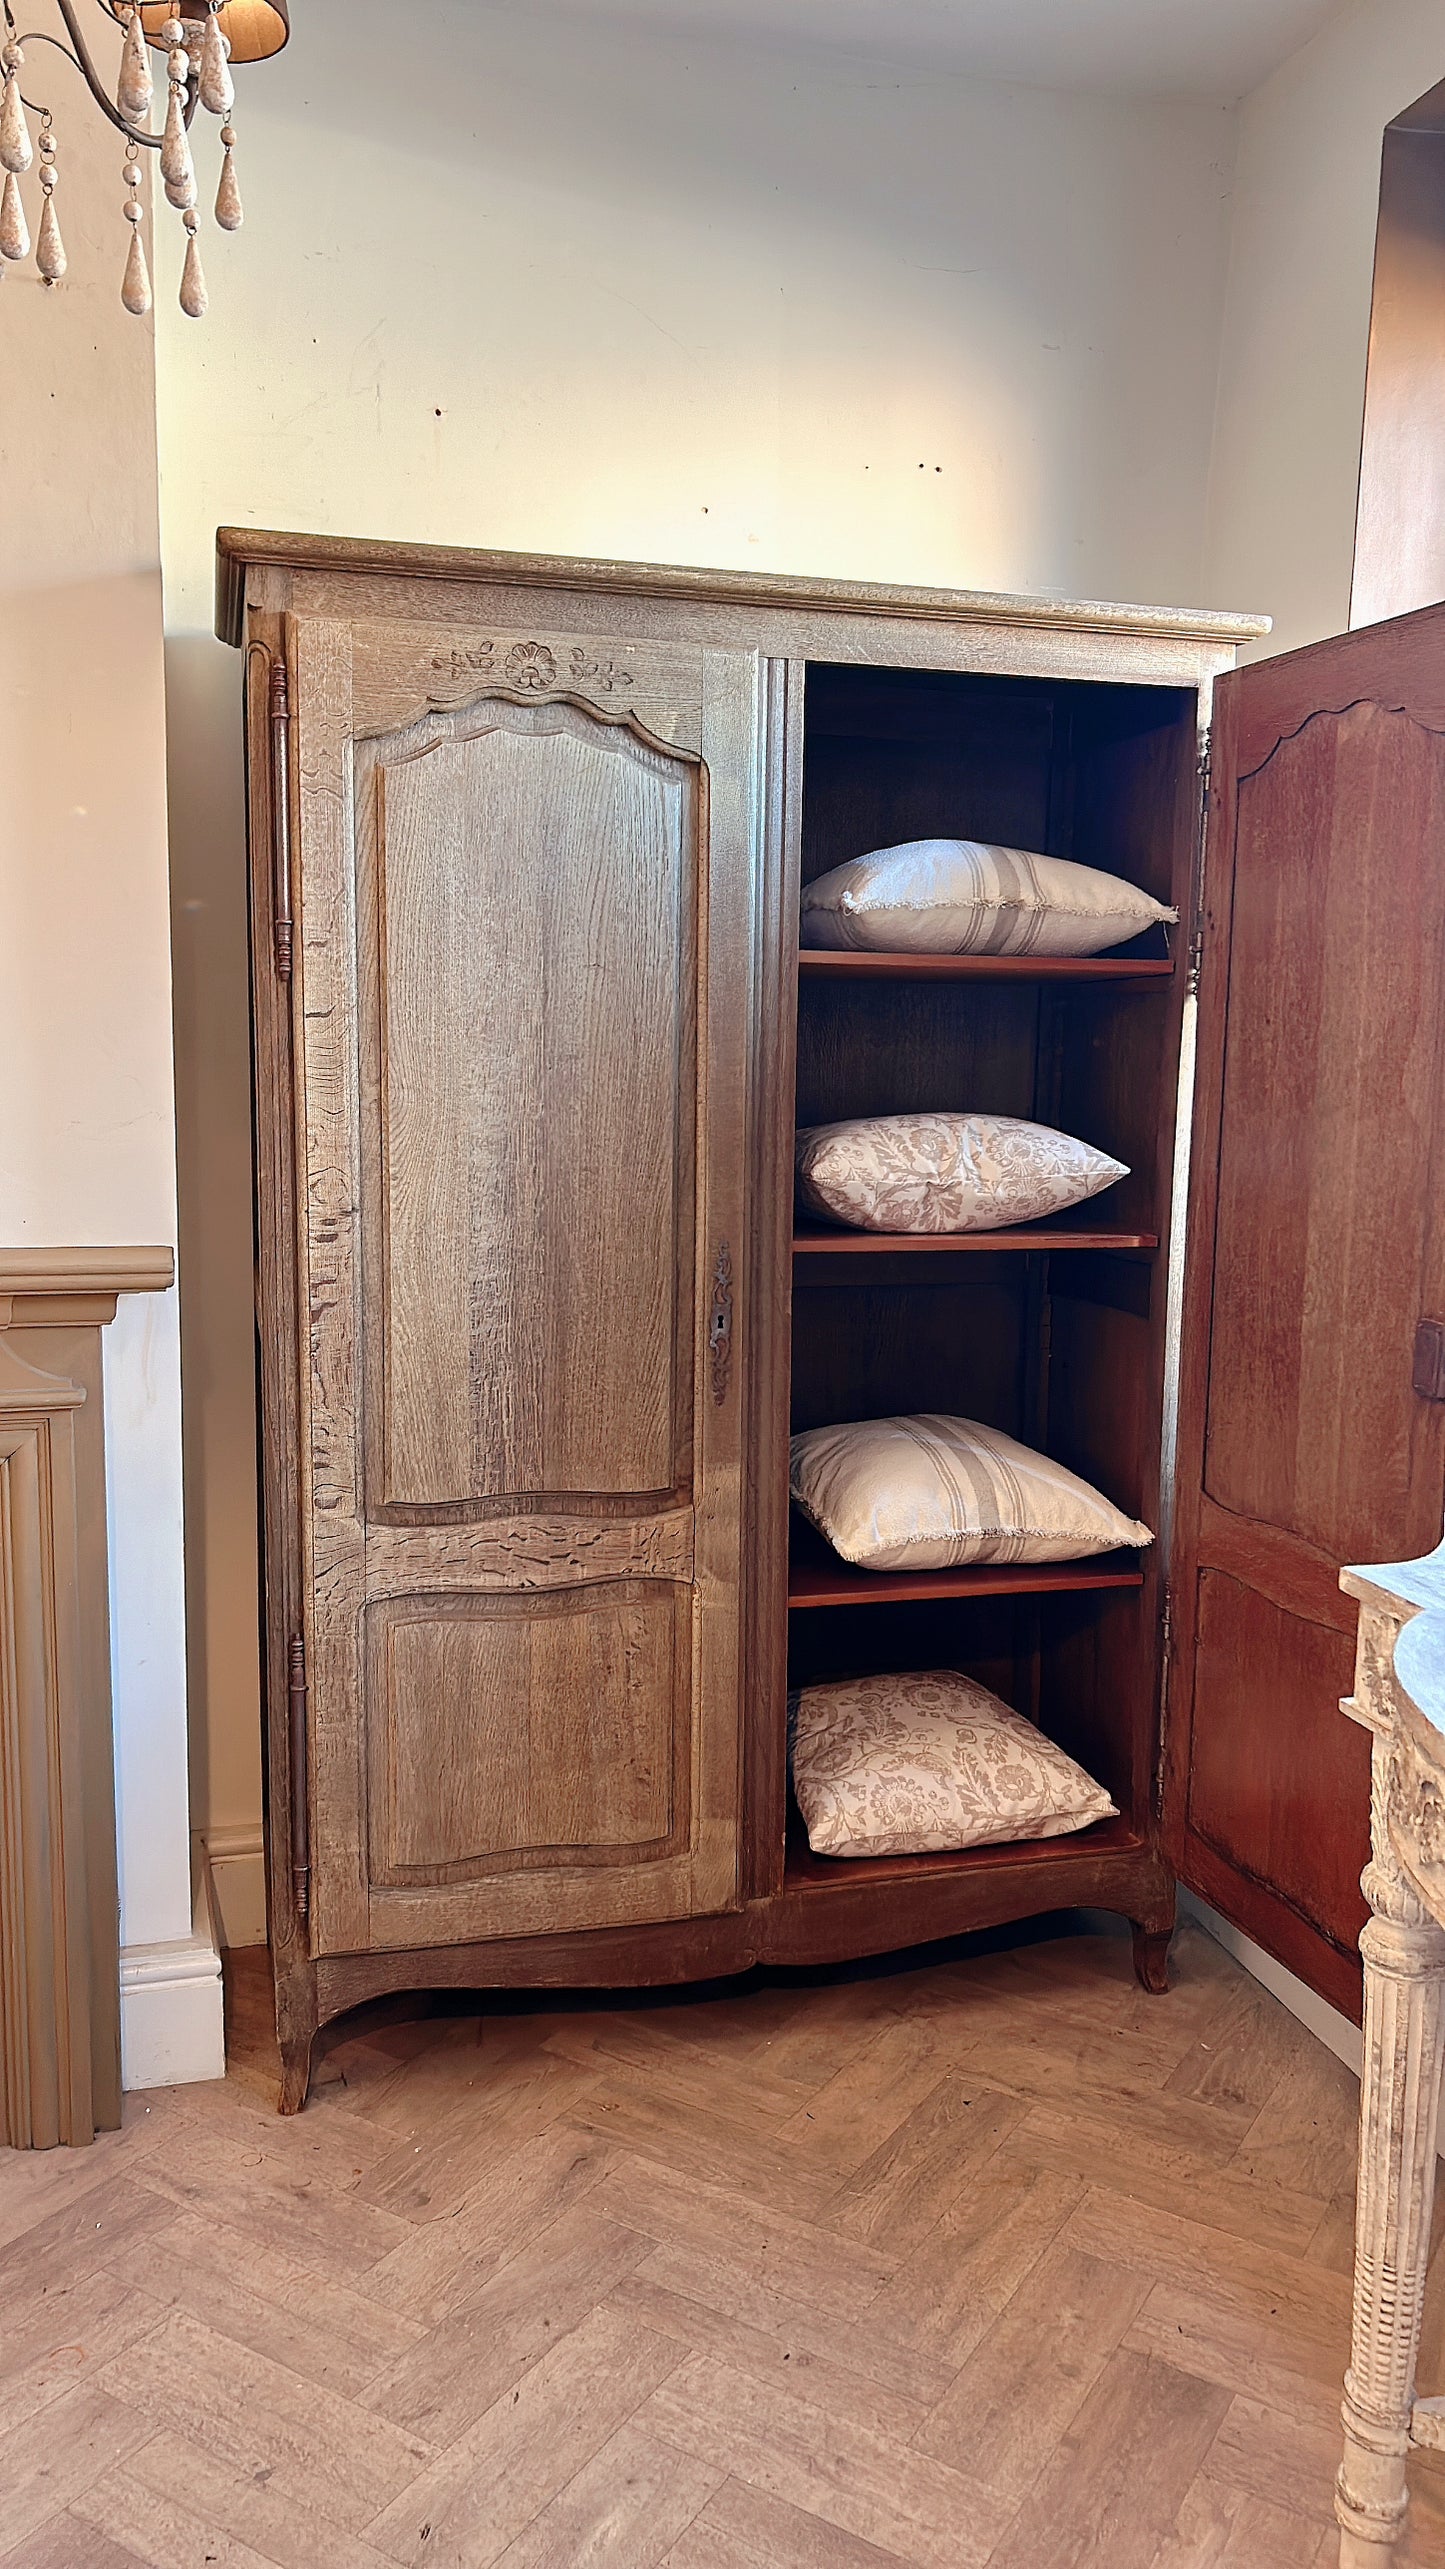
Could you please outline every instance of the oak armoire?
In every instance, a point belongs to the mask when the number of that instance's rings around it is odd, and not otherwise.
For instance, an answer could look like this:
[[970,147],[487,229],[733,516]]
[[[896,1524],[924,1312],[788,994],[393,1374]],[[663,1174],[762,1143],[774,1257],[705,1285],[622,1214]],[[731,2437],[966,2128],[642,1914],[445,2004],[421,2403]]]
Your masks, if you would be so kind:
[[[270,1921],[287,2109],[301,2104],[315,2029],[362,1999],[407,1989],[650,1984],[862,1956],[1076,1905],[1130,1918],[1141,1979],[1161,1989],[1179,1876],[1330,1998],[1357,2011],[1365,1752],[1333,1708],[1351,1673],[1339,1563],[1428,1550],[1445,1488],[1445,1202],[1438,1157],[1445,960],[1445,609],[1226,674],[1260,619],[223,530],[217,629],[244,649],[250,830]],[[786,1695],[808,1678],[945,1664],[979,1675],[1108,1786],[1120,1816],[1072,1837],[944,1855],[842,1862],[811,1857],[786,1792]],[[788,1430],[917,1409],[979,1417],[1062,1459],[1159,1534],[1152,1548],[1073,1564],[888,1575],[850,1569],[788,1516]],[[798,952],[799,884],[870,848],[928,834],[996,839],[1122,873],[1180,910],[1180,926],[1089,961]],[[1034,1116],[1110,1150],[1132,1173],[1100,1200],[1022,1231],[906,1238],[812,1227],[793,1213],[794,1125],[938,1106]]]

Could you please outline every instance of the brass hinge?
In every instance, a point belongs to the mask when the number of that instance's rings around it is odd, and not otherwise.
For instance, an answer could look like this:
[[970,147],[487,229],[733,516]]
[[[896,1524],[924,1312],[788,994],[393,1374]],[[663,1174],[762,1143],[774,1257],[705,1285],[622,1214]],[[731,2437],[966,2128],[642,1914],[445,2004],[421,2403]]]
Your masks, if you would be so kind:
[[273,951],[276,975],[287,982],[292,978],[293,948],[289,758],[289,693],[285,656],[277,656],[271,663],[269,694],[271,755],[273,860]]
[[1211,780],[1211,732],[1207,727],[1201,736],[1197,762],[1196,834],[1191,892],[1191,912],[1186,967],[1186,996],[1197,996],[1201,980],[1204,929],[1204,861]]
[[291,1869],[294,1907],[298,1923],[305,1925],[309,1912],[308,1701],[305,1641],[299,1632],[291,1637],[288,1647],[288,1714]]

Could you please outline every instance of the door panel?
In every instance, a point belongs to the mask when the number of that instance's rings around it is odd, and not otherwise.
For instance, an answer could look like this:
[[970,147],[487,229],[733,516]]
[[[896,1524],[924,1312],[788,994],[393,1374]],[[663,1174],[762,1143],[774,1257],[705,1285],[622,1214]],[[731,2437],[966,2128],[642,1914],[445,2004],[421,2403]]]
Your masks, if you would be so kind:
[[756,657],[684,645],[646,670],[675,737],[656,735],[628,699],[628,667],[546,636],[475,661],[441,635],[300,617],[290,625],[298,747],[299,1083],[305,1181],[300,1257],[311,1317],[303,1374],[314,1949],[332,1954],[687,1916],[735,1904],[739,1823],[738,1651],[741,1364],[710,1362],[706,1336],[716,1261],[743,1272],[746,1069],[759,699]]
[[693,1163],[696,766],[573,703],[495,701],[440,715],[357,749],[356,808],[367,909],[374,907],[376,1008],[363,1023],[364,1118],[363,1171],[377,1243],[375,1296],[367,1288],[377,1360],[372,1516],[557,1494],[595,1498],[671,1490],[687,1481],[691,1417],[673,1355],[691,1300]]
[[[368,1609],[368,1771],[371,1782],[371,1877],[374,1885],[477,1878],[514,1868],[656,1860],[686,1839],[688,1777],[675,1752],[685,1736],[689,1669],[678,1648],[689,1620],[686,1591],[641,1580],[528,1596],[386,1598]],[[437,1775],[448,1777],[448,1792],[438,1800]]]
[[[1273,1890],[1327,1939],[1361,1909],[1358,1817],[1369,1810],[1369,1738],[1337,1710],[1353,1676],[1353,1646],[1349,1634],[1292,1616],[1245,1582],[1205,1568],[1199,1580],[1196,1686],[1208,1715],[1197,1727],[1190,1797],[1190,1826],[1226,1863]],[[1262,1704],[1289,1708],[1290,1719],[1259,1719]]]
[[[1376,1524],[1409,1525],[1418,1444],[1439,1448],[1430,1412],[1409,1397],[1411,1353],[1430,1224],[1424,1179],[1430,1163],[1440,1006],[1440,937],[1423,912],[1445,847],[1445,767],[1437,738],[1403,714],[1367,702],[1314,716],[1239,787],[1240,842],[1230,939],[1211,1372],[1227,1392],[1210,1404],[1204,1481],[1219,1505],[1275,1523],[1339,1558],[1361,1558]],[[1350,1414],[1371,1422],[1369,1434],[1339,1432]],[[1428,1515],[1418,1529],[1427,1549],[1439,1536]]]
[[1352,1668],[1353,1617],[1336,1584],[1343,1563],[1406,1556],[1437,1541],[1445,1482],[1445,1413],[1412,1389],[1412,1349],[1420,1316],[1445,1313],[1445,1230],[1439,1210],[1445,963],[1445,615],[1433,610],[1235,672],[1217,688],[1213,790],[1207,840],[1198,1076],[1181,1401],[1167,1791],[1174,1858],[1182,1876],[1334,2003],[1358,2005],[1359,1874],[1368,1853],[1368,1747],[1336,1709]]

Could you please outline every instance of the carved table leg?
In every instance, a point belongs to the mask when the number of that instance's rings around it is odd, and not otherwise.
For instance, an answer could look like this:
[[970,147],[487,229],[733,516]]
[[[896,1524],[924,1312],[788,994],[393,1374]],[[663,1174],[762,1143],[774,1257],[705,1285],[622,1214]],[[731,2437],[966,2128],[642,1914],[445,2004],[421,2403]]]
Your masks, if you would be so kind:
[[1365,1967],[1365,2010],[1352,2347],[1343,2406],[1346,2450],[1335,2488],[1341,2569],[1384,2569],[1403,2528],[1408,2502],[1406,2469],[1434,2190],[1437,2121],[1445,2027],[1445,1934],[1429,1917],[1391,1855],[1381,1815],[1386,1751],[1376,1741],[1375,1860],[1362,1878],[1374,1915],[1360,1939]]

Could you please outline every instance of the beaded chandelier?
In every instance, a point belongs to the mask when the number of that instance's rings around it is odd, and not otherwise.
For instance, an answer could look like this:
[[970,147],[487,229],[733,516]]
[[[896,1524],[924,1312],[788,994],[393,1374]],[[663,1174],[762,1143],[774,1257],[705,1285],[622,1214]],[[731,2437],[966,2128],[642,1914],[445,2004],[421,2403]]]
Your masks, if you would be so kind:
[[[33,70],[21,81],[29,47],[50,46],[79,70],[100,110],[125,138],[124,178],[130,239],[121,288],[121,302],[133,315],[148,312],[153,295],[141,234],[142,149],[155,150],[167,202],[179,213],[187,238],[179,295],[182,311],[196,319],[206,313],[208,298],[198,247],[197,181],[190,132],[198,106],[219,119],[222,159],[213,215],[219,227],[232,232],[242,225],[242,208],[235,164],[232,64],[263,60],[283,48],[289,33],[288,0],[143,0],[95,0],[125,31],[115,98],[111,101],[87,49],[75,0],[55,0],[69,41],[43,31],[19,32],[10,0],[0,0],[0,260],[23,262],[33,249],[19,180],[35,167],[41,201],[34,247],[35,266],[47,287],[59,284],[68,266],[54,200],[59,176],[53,112],[30,94],[37,81]],[[167,100],[162,130],[149,130],[155,91],[148,49],[164,54]],[[38,119],[34,138],[27,118]]]

